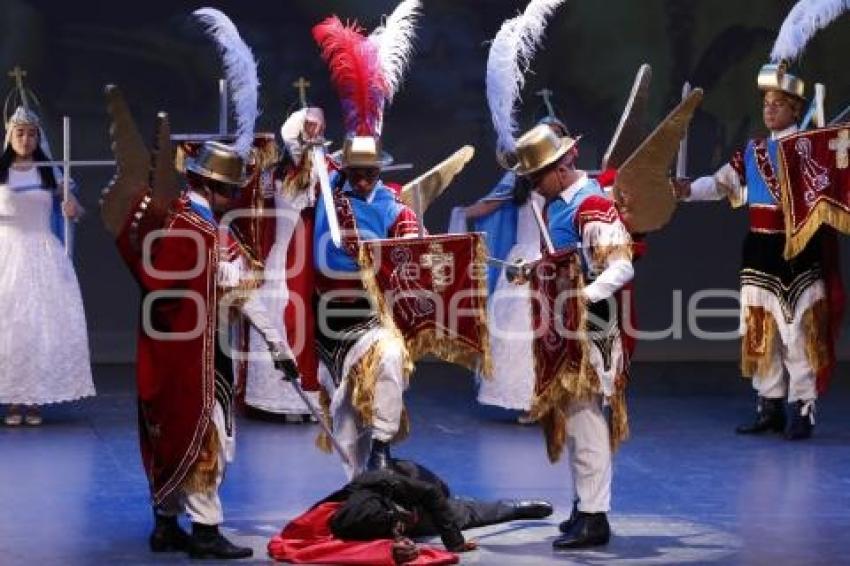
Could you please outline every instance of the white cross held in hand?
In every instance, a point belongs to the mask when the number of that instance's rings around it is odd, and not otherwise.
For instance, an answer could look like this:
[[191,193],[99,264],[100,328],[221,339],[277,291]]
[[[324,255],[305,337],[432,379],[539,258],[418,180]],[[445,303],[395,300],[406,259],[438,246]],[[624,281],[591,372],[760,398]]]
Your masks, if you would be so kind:
[[847,169],[850,165],[850,129],[843,129],[838,132],[838,137],[835,138],[829,141],[829,149],[836,152],[836,167],[839,169]]

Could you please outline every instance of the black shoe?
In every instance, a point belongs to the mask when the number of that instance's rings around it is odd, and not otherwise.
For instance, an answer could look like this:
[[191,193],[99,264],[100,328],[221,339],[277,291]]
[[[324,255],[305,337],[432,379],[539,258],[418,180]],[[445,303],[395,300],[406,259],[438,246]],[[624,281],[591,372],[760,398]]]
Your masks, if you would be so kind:
[[550,502],[539,500],[504,500],[504,503],[512,507],[512,520],[527,520],[542,519],[550,516],[553,512],[553,507]]
[[188,550],[190,538],[188,533],[181,528],[176,517],[169,517],[160,515],[155,512],[155,524],[154,529],[149,538],[149,546],[151,551],[156,553],[169,552],[184,552]]
[[755,420],[751,423],[738,426],[735,433],[742,434],[761,434],[767,432],[775,432],[780,433],[784,431],[786,423],[786,419],[784,403],[782,399],[774,399],[759,397],[757,403],[757,411]]
[[235,546],[220,533],[217,525],[205,525],[193,522],[191,537],[188,550],[190,558],[203,559],[207,558],[224,559],[239,559],[251,557],[253,553],[252,548]]
[[553,541],[553,549],[558,550],[587,548],[608,544],[610,537],[610,528],[606,513],[589,513],[579,512],[576,520],[568,531]]
[[814,425],[814,401],[797,401],[788,405],[791,416],[791,420],[785,433],[786,440],[798,440],[807,439],[812,436]]
[[559,524],[559,530],[561,533],[565,533],[569,531],[574,523],[577,521],[579,512],[578,509],[578,499],[574,500],[570,516],[567,520],[563,521]]
[[392,460],[389,448],[389,444],[375,439],[373,439],[371,450],[367,463],[366,468],[369,471],[386,470],[392,470]]

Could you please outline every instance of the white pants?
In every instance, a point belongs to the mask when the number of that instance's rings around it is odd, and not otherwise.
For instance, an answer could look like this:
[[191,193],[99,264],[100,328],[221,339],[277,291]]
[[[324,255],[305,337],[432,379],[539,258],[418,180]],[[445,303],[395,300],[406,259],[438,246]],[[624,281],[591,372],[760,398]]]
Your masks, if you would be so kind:
[[612,457],[609,437],[610,433],[608,423],[602,411],[601,398],[597,399],[570,403],[567,408],[567,446],[574,485],[574,492],[578,501],[578,510],[587,513],[609,512],[610,508],[612,473]]
[[[806,338],[803,321],[804,314],[816,301],[826,296],[823,281],[817,281],[805,290],[799,300],[792,320],[788,324],[775,296],[759,288],[747,285],[742,287],[742,323],[748,305],[763,306],[773,316],[778,330],[772,350],[773,356],[766,371],[760,372],[753,376],[753,386],[761,397],[773,399],[787,399],[790,404],[797,401],[812,401],[817,398],[816,375],[806,354]],[[784,369],[788,371],[789,379],[785,381]]]
[[[399,431],[403,406],[403,392],[407,386],[403,371],[403,358],[402,351],[388,346],[393,340],[384,329],[379,328],[364,335],[350,351],[343,365],[345,377],[339,387],[335,388],[326,368],[321,364],[319,375],[321,383],[331,397],[331,410],[334,436],[346,452],[348,463],[343,457],[343,464],[349,480],[365,469],[373,439],[389,443]],[[348,378],[351,369],[377,340],[383,340],[384,349],[375,386],[372,422],[371,427],[362,424],[356,410],[351,401],[351,384]]]
[[[782,339],[777,335],[773,355],[768,368],[764,373],[759,373],[753,376],[753,386],[757,391],[759,396],[774,399],[783,399],[787,397],[789,404],[799,400],[808,401],[817,399],[816,376],[807,357],[804,342],[801,337],[796,337],[787,343],[783,343]],[[784,369],[788,369],[789,379],[785,380]]]
[[227,437],[226,432],[224,414],[220,404],[216,402],[212,417],[212,423],[216,428],[219,438],[218,471],[214,488],[206,492],[187,492],[181,489],[175,490],[167,500],[157,507],[156,512],[164,516],[177,516],[181,513],[186,513],[192,522],[207,525],[220,525],[223,521],[223,511],[218,491],[224,476],[226,463],[232,460],[234,441],[233,436]]

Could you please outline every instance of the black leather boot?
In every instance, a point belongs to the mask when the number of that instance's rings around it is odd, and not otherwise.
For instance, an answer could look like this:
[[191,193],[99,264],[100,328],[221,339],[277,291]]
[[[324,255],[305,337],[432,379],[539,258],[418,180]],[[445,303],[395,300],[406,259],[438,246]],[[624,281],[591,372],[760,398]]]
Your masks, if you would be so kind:
[[571,514],[567,520],[563,521],[559,524],[559,530],[561,533],[565,533],[569,531],[573,524],[577,521],[579,512],[578,509],[578,499],[574,499]]
[[220,533],[217,525],[205,525],[193,522],[191,538],[189,544],[189,554],[190,558],[204,559],[208,558],[221,559],[238,559],[251,557],[253,553],[252,548],[235,546]]
[[608,543],[610,538],[610,528],[606,513],[592,513],[578,512],[576,520],[567,531],[553,542],[554,550],[578,549],[604,545]]
[[388,470],[392,468],[389,444],[373,438],[372,443],[371,450],[366,467],[367,471]]
[[156,553],[167,552],[184,552],[188,550],[190,537],[188,533],[181,528],[179,524],[176,516],[164,516],[154,512],[155,522],[154,528],[149,538],[149,546],[151,551]]
[[798,440],[807,439],[812,436],[814,425],[814,414],[815,408],[814,401],[797,401],[788,405],[791,418],[784,437],[788,440]]
[[755,419],[752,423],[741,425],[736,428],[736,433],[741,434],[761,434],[767,432],[776,432],[780,433],[784,431],[786,423],[786,419],[784,403],[783,399],[774,399],[766,398],[759,396],[757,403],[757,411]]
[[542,519],[550,516],[553,512],[553,507],[550,502],[539,500],[504,500],[502,501],[512,507],[512,513],[511,520],[527,520]]

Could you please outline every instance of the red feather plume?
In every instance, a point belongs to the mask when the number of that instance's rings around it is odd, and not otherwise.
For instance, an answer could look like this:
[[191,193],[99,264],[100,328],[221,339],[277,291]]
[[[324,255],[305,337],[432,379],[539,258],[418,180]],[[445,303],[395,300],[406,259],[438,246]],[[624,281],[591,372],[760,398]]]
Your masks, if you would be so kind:
[[377,47],[362,34],[363,30],[355,23],[344,25],[337,16],[332,16],[313,27],[312,34],[321,50],[321,55],[328,65],[331,73],[331,79],[341,100],[344,120],[347,132],[356,135],[380,135],[384,105],[389,93],[388,85],[382,73]]

